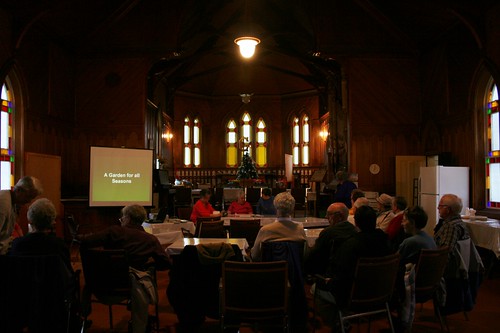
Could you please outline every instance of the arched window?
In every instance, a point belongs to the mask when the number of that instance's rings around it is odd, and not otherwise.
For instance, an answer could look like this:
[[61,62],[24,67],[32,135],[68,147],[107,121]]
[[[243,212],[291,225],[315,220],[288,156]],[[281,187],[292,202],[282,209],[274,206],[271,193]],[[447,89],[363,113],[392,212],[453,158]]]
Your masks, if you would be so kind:
[[309,165],[309,152],[310,132],[309,117],[306,115],[304,115],[301,120],[299,117],[293,117],[292,124],[292,145],[293,163],[296,167],[300,165],[305,166]]
[[201,126],[200,122],[198,118],[195,118],[192,122],[189,117],[185,117],[184,122],[184,137],[183,141],[184,149],[184,167],[190,167],[192,166],[197,167],[201,167]]
[[263,119],[261,118],[257,121],[256,130],[256,167],[267,167],[267,127]]
[[226,163],[227,167],[236,167],[238,163],[238,149],[237,145],[238,139],[238,135],[236,131],[237,127],[236,123],[234,119],[230,119],[227,124],[226,129]]
[[[252,124],[251,117],[249,113],[246,112],[242,115],[241,120],[241,138],[245,140],[243,141],[250,144],[247,151],[250,157],[251,156],[252,158],[252,149],[251,145],[252,141]],[[244,152],[246,151],[242,151],[242,155]]]
[[487,106],[487,119],[488,129],[487,133],[488,137],[488,149],[486,159],[486,183],[487,207],[500,208],[500,113],[498,97],[498,90],[496,85],[494,82],[489,90]]
[[14,184],[14,151],[13,132],[14,126],[13,122],[14,118],[14,109],[12,92],[6,81],[2,84],[1,95],[0,138],[0,189],[10,189]]

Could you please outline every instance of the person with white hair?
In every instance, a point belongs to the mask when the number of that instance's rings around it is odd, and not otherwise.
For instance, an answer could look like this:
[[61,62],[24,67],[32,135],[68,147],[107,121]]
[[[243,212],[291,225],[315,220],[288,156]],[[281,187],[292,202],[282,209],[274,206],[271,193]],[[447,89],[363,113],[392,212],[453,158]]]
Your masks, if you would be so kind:
[[252,214],[253,212],[252,207],[249,202],[246,201],[245,196],[245,192],[242,190],[238,192],[238,196],[237,200],[231,203],[227,211],[231,214]]
[[0,191],[0,255],[6,254],[12,241],[11,236],[21,207],[30,202],[39,195],[42,194],[43,190],[41,183],[37,178],[29,176],[25,176],[17,182],[13,189]]
[[32,231],[26,235],[15,239],[9,252],[9,255],[28,256],[55,255],[59,256],[63,261],[69,272],[73,272],[70,260],[70,254],[68,249],[65,244],[63,239],[57,238],[54,232],[57,213],[56,208],[49,199],[43,198],[35,201],[29,208],[27,213],[27,217],[31,227]]
[[261,245],[263,242],[284,241],[306,241],[306,236],[302,224],[294,222],[291,219],[295,206],[295,200],[289,192],[283,192],[275,196],[274,205],[277,211],[277,217],[276,221],[261,228],[257,236],[253,247],[251,251],[251,256],[254,261],[260,261],[262,258]]
[[440,247],[448,246],[451,253],[454,250],[458,240],[469,239],[469,233],[464,223],[461,218],[460,214],[463,206],[461,198],[453,194],[444,194],[440,200],[437,208],[439,213],[440,220],[434,231],[435,232],[434,237],[436,244]]

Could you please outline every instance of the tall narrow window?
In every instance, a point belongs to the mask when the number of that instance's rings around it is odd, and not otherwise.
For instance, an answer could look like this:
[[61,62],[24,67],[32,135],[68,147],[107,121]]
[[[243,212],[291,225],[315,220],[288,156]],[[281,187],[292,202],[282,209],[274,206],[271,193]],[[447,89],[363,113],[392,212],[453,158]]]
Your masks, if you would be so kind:
[[0,134],[0,189],[10,189],[14,184],[14,162],[13,139],[13,113],[14,109],[13,102],[13,97],[11,91],[6,83],[3,83],[1,91],[1,101]]
[[184,122],[184,137],[183,141],[184,149],[184,167],[200,167],[201,163],[201,126],[200,122],[198,118],[194,118],[193,122],[189,117],[185,117]]
[[303,118],[302,125],[302,164],[305,165],[309,165],[309,151],[310,131],[309,120],[308,116],[304,116]]
[[292,139],[292,144],[293,164],[296,166],[298,166],[300,162],[300,130],[299,119],[300,118],[296,117],[293,119],[292,130],[293,128]]
[[500,208],[500,117],[498,95],[498,90],[496,84],[493,84],[488,95],[487,111],[488,127],[488,150],[486,158],[486,173],[487,207]]
[[226,129],[226,163],[227,167],[236,167],[238,163],[238,150],[237,145],[238,139],[238,135],[236,131],[237,127],[236,122],[232,119],[230,119],[227,124]]
[[[252,156],[252,124],[251,117],[248,113],[244,113],[241,119],[241,136],[244,141],[244,142],[248,144],[248,148],[246,151],[248,152],[249,156]],[[245,152],[244,150],[243,153]]]
[[267,167],[267,128],[264,121],[261,117],[257,122],[256,129],[256,167]]
[[309,155],[310,132],[309,117],[306,115],[304,115],[301,120],[299,117],[294,117],[292,121],[292,145],[293,163],[296,167],[300,165],[305,166],[309,165]]
[[196,167],[200,167],[201,161],[200,136],[201,133],[199,119],[195,117],[194,121],[193,130],[193,143],[194,149],[193,154],[194,166]]
[[184,122],[184,141],[183,139],[184,147],[184,166],[186,167],[190,167],[191,165],[191,122],[189,117],[185,117]]

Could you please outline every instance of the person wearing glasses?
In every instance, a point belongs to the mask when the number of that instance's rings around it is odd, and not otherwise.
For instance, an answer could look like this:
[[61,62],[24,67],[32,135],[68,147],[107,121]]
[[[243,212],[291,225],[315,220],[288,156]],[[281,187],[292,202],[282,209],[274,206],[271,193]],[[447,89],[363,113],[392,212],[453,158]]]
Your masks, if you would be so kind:
[[[145,333],[148,321],[148,303],[142,295],[142,289],[143,287],[136,277],[137,272],[142,275],[142,281],[148,278],[148,287],[155,288],[151,274],[148,269],[153,263],[157,270],[163,270],[170,267],[170,261],[166,253],[157,238],[153,235],[148,233],[143,229],[142,224],[146,219],[147,215],[144,207],[137,205],[130,205],[123,208],[119,219],[120,225],[115,225],[108,228],[103,231],[93,234],[77,236],[81,243],[82,248],[103,247],[106,249],[123,249],[127,257],[130,268],[130,275],[135,278],[131,284],[131,325],[134,333]],[[82,296],[82,306],[86,311],[90,312],[90,294],[84,289]]]
[[463,206],[461,198],[453,194],[444,194],[440,200],[437,208],[438,210],[440,219],[434,230],[434,239],[438,247],[448,246],[451,253],[454,250],[458,240],[464,240],[470,237],[467,229],[461,218],[460,213]]
[[322,230],[312,249],[309,252],[305,261],[305,269],[307,274],[325,274],[328,266],[330,257],[335,256],[337,251],[343,243],[357,233],[356,227],[354,225],[347,221],[349,210],[344,203],[333,203],[328,207],[326,215],[330,226]]

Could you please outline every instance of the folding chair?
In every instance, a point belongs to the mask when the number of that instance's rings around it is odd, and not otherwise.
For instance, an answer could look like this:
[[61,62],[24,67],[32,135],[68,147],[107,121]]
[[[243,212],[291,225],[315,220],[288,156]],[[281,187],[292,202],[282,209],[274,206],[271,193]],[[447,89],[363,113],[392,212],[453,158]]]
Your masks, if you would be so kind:
[[231,327],[250,326],[257,333],[261,327],[282,328],[284,333],[289,331],[288,314],[288,265],[286,261],[255,263],[227,261],[223,263],[222,272],[221,301],[221,330]]
[[395,284],[397,274],[399,267],[399,254],[395,254],[384,257],[360,258],[357,264],[354,280],[351,291],[351,295],[346,309],[339,309],[338,313],[342,332],[345,333],[345,327],[344,322],[349,319],[357,318],[382,313],[386,313],[392,332],[394,333],[394,328],[388,303],[391,297]]
[[256,238],[259,231],[261,227],[261,219],[238,220],[234,219],[230,219],[230,227],[229,232],[231,238],[246,238],[247,241],[250,247],[253,247]]
[[439,305],[436,298],[438,289],[448,261],[449,247],[444,247],[436,250],[429,250],[423,249],[420,254],[418,262],[415,269],[415,302],[422,304],[432,299],[435,311],[435,313],[439,320],[442,332],[444,325],[449,332],[449,329],[445,320],[441,314]]
[[227,235],[224,229],[224,221],[221,220],[217,221],[199,221],[198,219],[196,226],[195,236],[199,238],[226,238]]

